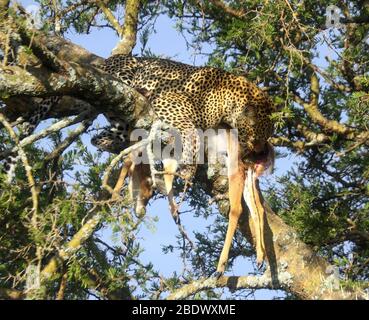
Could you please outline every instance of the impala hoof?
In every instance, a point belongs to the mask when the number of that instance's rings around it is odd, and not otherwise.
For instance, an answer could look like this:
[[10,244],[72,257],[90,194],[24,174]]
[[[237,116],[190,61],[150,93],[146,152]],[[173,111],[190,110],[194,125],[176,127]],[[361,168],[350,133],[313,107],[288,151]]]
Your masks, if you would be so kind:
[[211,277],[213,277],[217,279],[218,279],[224,275],[224,271],[217,271],[213,273]]
[[258,271],[262,271],[261,270],[264,266],[264,261],[257,261],[256,264]]

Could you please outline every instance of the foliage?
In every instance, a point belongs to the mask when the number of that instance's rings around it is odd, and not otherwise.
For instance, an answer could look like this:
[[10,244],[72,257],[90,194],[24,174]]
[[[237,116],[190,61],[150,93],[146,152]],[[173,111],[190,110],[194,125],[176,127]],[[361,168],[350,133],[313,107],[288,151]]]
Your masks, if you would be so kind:
[[[42,190],[40,194],[40,210],[36,225],[32,221],[32,211],[29,206],[30,191],[24,180],[24,169],[19,165],[14,184],[10,187],[2,179],[0,199],[1,244],[0,249],[0,282],[3,288],[11,284],[13,289],[23,291],[26,287],[29,276],[26,270],[29,265],[37,265],[46,262],[67,243],[72,239],[97,205],[96,199],[102,198],[101,183],[101,175],[106,164],[100,155],[92,154],[81,141],[77,141],[61,156],[49,163],[45,163],[44,158],[46,152],[40,148],[33,147],[27,151],[33,163],[35,177]],[[54,298],[63,291],[62,299],[85,299],[97,294],[99,298],[128,299],[135,291],[148,293],[146,280],[154,276],[155,273],[151,264],[144,265],[139,262],[139,256],[142,250],[140,244],[134,240],[141,220],[135,217],[129,209],[127,201],[122,201],[119,206],[106,202],[98,210],[106,216],[91,236],[90,240],[66,264],[62,271],[68,279],[66,288],[62,288],[61,282],[57,281],[48,287],[47,298]],[[109,227],[115,239],[112,245],[107,243],[105,231]],[[50,139],[57,143],[60,138],[58,133]],[[40,261],[38,255],[42,256],[45,261]]]

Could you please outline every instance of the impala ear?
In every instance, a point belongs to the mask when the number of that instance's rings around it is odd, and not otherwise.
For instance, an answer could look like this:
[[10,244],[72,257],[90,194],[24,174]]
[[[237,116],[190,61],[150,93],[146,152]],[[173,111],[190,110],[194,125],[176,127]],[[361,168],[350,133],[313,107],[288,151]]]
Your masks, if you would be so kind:
[[149,99],[152,93],[152,92],[144,88],[135,87],[134,89],[141,94],[146,98]]
[[268,154],[267,158],[269,162],[269,166],[268,169],[270,173],[272,173],[274,169],[275,163],[275,153],[274,146],[269,142],[267,142]]

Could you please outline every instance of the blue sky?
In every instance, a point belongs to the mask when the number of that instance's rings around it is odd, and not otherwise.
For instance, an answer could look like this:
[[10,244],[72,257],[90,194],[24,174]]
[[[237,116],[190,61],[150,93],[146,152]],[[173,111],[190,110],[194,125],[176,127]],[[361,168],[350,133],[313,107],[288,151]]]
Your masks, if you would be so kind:
[[[152,217],[157,216],[159,219],[154,232],[146,227],[142,227],[139,235],[145,251],[141,256],[142,262],[152,262],[157,270],[165,276],[170,276],[175,270],[179,274],[182,270],[182,262],[177,253],[164,255],[162,252],[162,246],[176,243],[176,235],[178,235],[178,230],[171,217],[168,206],[167,201],[163,200],[151,201],[148,207],[147,214]],[[154,54],[169,57],[175,60],[191,64],[195,61],[197,65],[202,65],[206,63],[206,58],[193,55],[196,53],[187,48],[184,38],[175,29],[175,22],[163,16],[158,18],[155,28],[155,32],[151,35],[147,46]],[[95,29],[90,35],[81,35],[70,32],[66,37],[73,42],[102,57],[108,57],[111,51],[115,46],[118,39],[113,31],[109,29]],[[205,230],[206,226],[212,223],[214,216],[206,220],[202,217],[193,217],[192,214],[185,214],[181,216],[182,223],[186,229],[190,237],[194,240],[193,231],[198,231]],[[282,159],[277,159],[276,166],[276,170],[273,177],[269,177],[267,181],[272,181],[278,176],[284,173],[292,164],[297,159],[291,155]],[[239,258],[234,268],[226,274],[233,275],[244,275],[254,271],[251,262]],[[254,297],[258,299],[269,299],[276,295],[267,290],[259,290]],[[20,2],[26,7],[34,3],[33,1],[25,0]],[[140,44],[134,49],[134,53],[140,53]],[[107,231],[104,237],[111,241],[111,237]],[[185,205],[181,210],[186,210]]]

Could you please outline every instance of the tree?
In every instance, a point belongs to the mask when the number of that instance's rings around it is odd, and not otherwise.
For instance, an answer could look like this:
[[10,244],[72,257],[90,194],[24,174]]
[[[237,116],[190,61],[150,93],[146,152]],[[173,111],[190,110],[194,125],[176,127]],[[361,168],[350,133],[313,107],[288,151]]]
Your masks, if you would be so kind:
[[[21,6],[2,0],[0,4],[0,43],[3,54],[0,70],[0,98],[6,105],[1,109],[0,120],[4,128],[1,133],[2,158],[9,154],[9,144],[19,153],[22,163],[17,169],[15,183],[8,187],[2,178],[0,198],[0,296],[8,298],[49,298],[66,299],[95,297],[109,299],[156,298],[219,298],[218,288],[228,287],[232,290],[269,288],[286,290],[289,297],[304,299],[364,298],[368,282],[369,261],[368,150],[369,133],[368,22],[369,9],[367,1],[215,1],[125,1],[124,19],[119,1],[41,1],[41,30],[36,30]],[[179,31],[190,37],[188,45],[197,48],[200,55],[203,44],[211,45],[212,51],[208,54],[208,64],[244,75],[266,90],[281,108],[274,116],[278,130],[272,140],[280,156],[297,155],[300,160],[278,181],[265,187],[264,194],[268,202],[266,240],[268,244],[268,268],[260,274],[237,277],[208,277],[214,272],[224,237],[224,219],[220,214],[206,236],[197,233],[195,247],[181,234],[177,244],[167,247],[165,251],[178,250],[192,265],[184,274],[166,278],[150,264],[140,262],[141,246],[135,235],[146,218],[134,213],[126,195],[115,196],[112,187],[120,179],[117,167],[129,150],[107,159],[100,153],[93,153],[82,141],[82,133],[96,130],[90,123],[107,108],[130,121],[142,118],[145,127],[151,128],[150,118],[145,112],[148,108],[145,97],[99,69],[103,59],[64,39],[63,34],[71,29],[86,34],[95,26],[114,29],[120,39],[113,53],[131,53],[139,31],[144,50],[153,23],[158,15],[166,15],[175,20]],[[226,217],[228,210],[226,180],[217,172],[208,178],[205,166],[200,166],[186,200],[198,216],[209,214],[209,199],[217,203],[219,212]],[[57,121],[46,128],[22,140],[14,128],[18,118],[34,108],[39,98],[62,96],[49,115]],[[253,242],[246,209],[230,260],[230,267],[238,256],[253,256]],[[113,246],[103,240],[99,231],[108,226],[123,242]],[[341,10],[341,20],[332,15],[334,29],[326,29],[327,7],[332,4]],[[51,150],[33,142],[41,139],[51,142]],[[78,128],[66,134],[63,129],[78,122]],[[77,172],[73,168],[77,163],[80,167]]]

